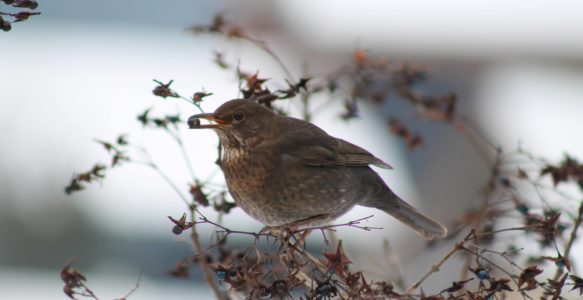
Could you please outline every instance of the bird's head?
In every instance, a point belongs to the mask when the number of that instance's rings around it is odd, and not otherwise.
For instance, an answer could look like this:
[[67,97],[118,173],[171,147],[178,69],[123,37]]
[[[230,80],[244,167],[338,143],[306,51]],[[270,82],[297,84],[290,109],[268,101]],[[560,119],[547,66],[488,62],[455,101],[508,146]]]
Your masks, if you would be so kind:
[[[215,110],[215,112],[199,114],[189,117],[188,122],[189,128],[194,129],[200,129],[209,128],[215,130],[218,134],[222,142],[226,147],[249,146],[266,138],[271,130],[269,124],[273,124],[272,120],[278,116],[267,108],[251,100],[235,99],[226,102]],[[207,124],[201,124],[200,119],[204,119],[211,122]]]

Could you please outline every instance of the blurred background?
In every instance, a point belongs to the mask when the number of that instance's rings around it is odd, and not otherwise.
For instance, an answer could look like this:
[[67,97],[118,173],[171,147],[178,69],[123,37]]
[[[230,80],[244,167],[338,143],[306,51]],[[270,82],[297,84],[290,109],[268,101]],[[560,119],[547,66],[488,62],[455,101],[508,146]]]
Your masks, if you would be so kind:
[[[128,134],[131,141],[148,148],[159,164],[179,186],[186,190],[189,176],[178,149],[169,137],[161,132],[142,129],[135,116],[151,106],[157,112],[181,112],[184,118],[196,111],[189,105],[153,97],[154,79],[174,82],[172,88],[186,96],[203,89],[214,94],[202,105],[207,112],[238,95],[237,76],[216,67],[213,51],[222,51],[227,62],[270,79],[273,85],[285,88],[284,74],[274,61],[249,43],[228,41],[218,36],[194,35],[185,29],[196,24],[209,24],[218,11],[228,15],[267,16],[273,31],[265,37],[298,78],[307,71],[301,66],[306,57],[317,58],[306,73],[313,76],[348,61],[356,48],[397,60],[429,65],[433,79],[425,92],[456,92],[460,99],[459,108],[483,129],[491,140],[508,150],[520,145],[552,161],[559,161],[566,153],[583,159],[583,31],[583,3],[579,1],[539,1],[497,0],[484,2],[415,0],[411,1],[185,1],[104,1],[39,0],[41,15],[14,25],[11,32],[0,34],[0,224],[0,299],[65,299],[58,271],[73,257],[77,266],[89,279],[89,284],[102,299],[121,297],[133,287],[141,271],[145,275],[132,299],[186,298],[213,299],[196,272],[191,280],[174,279],[167,274],[181,258],[193,254],[187,237],[173,235],[167,216],[179,217],[185,210],[184,205],[154,171],[132,164],[108,173],[106,180],[70,197],[63,190],[73,173],[88,170],[96,161],[109,162],[109,157],[93,139],[113,140],[121,133]],[[392,188],[415,206],[449,225],[464,210],[475,205],[489,171],[469,143],[449,126],[436,122],[411,125],[426,136],[424,148],[408,153],[401,140],[388,134],[384,118],[390,108],[361,105],[361,118],[347,122],[338,121],[344,98],[318,112],[313,121],[330,133],[364,147],[395,167],[394,171],[378,170]],[[425,252],[425,243],[407,228],[374,211],[356,208],[339,222],[376,214],[367,225],[385,227],[383,231],[363,232],[350,228],[339,231],[350,254],[364,268],[388,264],[382,254],[382,239],[389,239],[403,263],[406,278],[410,283],[450,249],[446,244]],[[213,174],[217,140],[213,132],[184,131],[183,137],[192,157],[196,175],[205,178]],[[227,226],[256,231],[262,226],[237,209],[225,219]],[[437,276],[428,281],[425,291],[433,292],[449,283],[447,276]],[[443,268],[443,274],[457,274],[461,263],[454,260]],[[200,227],[203,242],[211,243],[212,226]],[[214,181],[221,183],[222,174],[214,174]],[[579,244],[572,253],[583,253]]]

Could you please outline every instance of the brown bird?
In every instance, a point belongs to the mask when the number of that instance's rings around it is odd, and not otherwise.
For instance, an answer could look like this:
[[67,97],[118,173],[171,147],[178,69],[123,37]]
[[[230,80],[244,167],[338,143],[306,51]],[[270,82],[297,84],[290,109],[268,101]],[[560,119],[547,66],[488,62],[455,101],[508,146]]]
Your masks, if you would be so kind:
[[[222,166],[229,191],[238,205],[249,215],[268,226],[307,225],[324,224],[339,217],[356,205],[377,208],[393,216],[427,239],[441,238],[447,235],[446,227],[424,215],[398,197],[369,166],[391,169],[389,165],[365,150],[346,141],[331,136],[317,126],[302,120],[280,115],[253,101],[237,99],[224,103],[213,113],[193,115],[187,120],[190,128],[210,128],[216,131],[224,148]],[[200,119],[213,121],[209,124],[201,124]]]

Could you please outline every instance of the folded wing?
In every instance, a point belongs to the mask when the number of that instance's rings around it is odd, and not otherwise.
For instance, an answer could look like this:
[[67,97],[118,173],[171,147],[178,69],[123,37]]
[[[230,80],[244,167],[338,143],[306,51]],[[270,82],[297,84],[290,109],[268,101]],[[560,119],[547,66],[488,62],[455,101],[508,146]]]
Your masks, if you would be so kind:
[[296,135],[285,135],[277,141],[279,149],[284,155],[297,160],[305,165],[314,166],[341,167],[360,167],[372,165],[382,168],[389,169],[393,169],[390,165],[362,148],[341,139],[335,138],[318,129],[310,133],[314,134]]

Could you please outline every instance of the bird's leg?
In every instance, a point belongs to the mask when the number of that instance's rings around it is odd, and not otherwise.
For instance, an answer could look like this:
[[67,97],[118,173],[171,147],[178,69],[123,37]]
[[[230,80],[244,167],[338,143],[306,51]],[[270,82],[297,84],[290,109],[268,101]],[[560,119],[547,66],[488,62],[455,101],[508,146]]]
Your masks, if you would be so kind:
[[283,225],[279,226],[267,226],[263,227],[260,231],[260,234],[266,234],[276,236],[282,238],[283,238],[285,233],[289,231],[289,227],[286,226],[286,225]]
[[[311,226],[316,226],[319,224],[326,224],[335,217],[330,214],[322,214],[314,216],[308,218],[297,221],[291,223],[278,226],[266,226],[261,229],[260,234],[268,234],[276,236],[284,240],[288,239],[300,230],[305,229]],[[306,230],[300,234],[301,236],[297,240],[301,239],[305,239],[309,234],[312,230]]]

